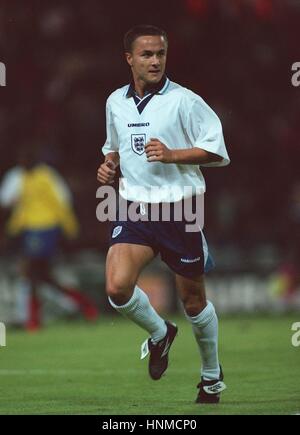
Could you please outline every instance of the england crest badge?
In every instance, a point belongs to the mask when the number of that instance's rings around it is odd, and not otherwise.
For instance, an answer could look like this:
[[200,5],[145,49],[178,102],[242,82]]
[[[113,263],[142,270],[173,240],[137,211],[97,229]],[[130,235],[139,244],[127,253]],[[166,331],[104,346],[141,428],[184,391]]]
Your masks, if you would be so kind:
[[115,227],[112,235],[112,239],[113,239],[117,238],[122,231],[123,227],[121,226],[117,226],[116,229]]
[[145,151],[146,138],[146,134],[134,134],[132,135],[131,136],[131,143],[133,151],[139,155],[142,155]]

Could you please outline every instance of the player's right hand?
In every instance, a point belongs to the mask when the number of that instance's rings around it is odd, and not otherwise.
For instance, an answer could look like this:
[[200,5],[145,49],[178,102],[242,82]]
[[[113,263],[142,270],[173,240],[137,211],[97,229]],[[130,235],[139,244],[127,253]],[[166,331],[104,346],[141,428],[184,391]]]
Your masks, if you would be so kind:
[[108,160],[99,167],[97,174],[97,180],[102,184],[113,184],[114,182],[114,178],[116,174],[116,166],[114,162],[110,160]]

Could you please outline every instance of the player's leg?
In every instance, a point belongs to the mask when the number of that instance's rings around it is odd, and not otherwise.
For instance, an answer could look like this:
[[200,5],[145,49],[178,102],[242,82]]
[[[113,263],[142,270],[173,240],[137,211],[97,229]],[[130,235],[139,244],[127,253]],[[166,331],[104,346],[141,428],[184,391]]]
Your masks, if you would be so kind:
[[219,378],[218,341],[218,320],[213,306],[211,302],[207,302],[204,281],[204,276],[199,276],[192,279],[186,278],[176,274],[176,284],[180,299],[182,301],[187,318],[192,325],[196,340],[198,344],[202,359],[202,376],[207,380]]
[[99,314],[99,310],[90,298],[83,293],[78,290],[78,289],[67,287],[59,283],[53,275],[52,275],[50,259],[48,256],[39,260],[39,272],[41,281],[48,284],[52,287],[56,289],[72,300],[76,304],[86,320],[90,321],[94,321],[98,318]]
[[137,280],[142,270],[151,262],[155,255],[151,247],[147,246],[128,243],[118,243],[111,246],[108,252],[106,260],[106,290],[109,297],[116,305],[125,305],[130,299],[132,297]]
[[33,331],[39,329],[41,326],[41,318],[40,301],[38,295],[38,289],[40,284],[38,263],[39,251],[39,247],[42,245],[38,233],[34,231],[24,231],[20,237],[21,249],[23,254],[22,269],[22,273],[29,285],[30,291],[28,303],[28,318],[25,326],[28,331]]
[[139,275],[143,268],[154,258],[155,254],[152,248],[146,246],[130,244],[115,244],[109,249],[107,260],[107,292],[111,305],[118,311],[147,331],[151,337],[145,341],[142,346],[142,359],[150,353],[148,369],[150,377],[154,380],[159,380],[168,367],[168,355],[170,347],[177,333],[177,326],[161,318],[151,305],[148,297],[136,284]]
[[[187,318],[192,326],[195,338],[199,348],[202,362],[201,377],[202,381],[198,386],[200,389],[197,402],[204,403],[218,403],[219,399],[219,393],[226,388],[222,382],[223,376],[219,363],[218,352],[218,319],[213,304],[206,300],[205,284],[203,275],[197,276],[193,278],[187,278],[180,275],[176,275],[176,284],[179,295],[182,301]],[[211,388],[212,394],[207,394],[203,388]]]
[[28,331],[33,331],[38,330],[41,326],[41,318],[40,301],[38,297],[38,287],[40,283],[39,276],[39,272],[36,260],[29,258],[25,258],[22,267],[23,274],[27,281],[29,285],[30,291],[28,303],[28,318],[25,327]]
[[137,280],[142,270],[156,256],[151,248],[147,246],[122,243],[112,245],[108,252],[106,264],[106,289],[111,305],[118,311],[147,331],[148,331],[153,342],[158,342],[166,335],[167,329],[165,322],[153,308],[146,293],[136,285]]

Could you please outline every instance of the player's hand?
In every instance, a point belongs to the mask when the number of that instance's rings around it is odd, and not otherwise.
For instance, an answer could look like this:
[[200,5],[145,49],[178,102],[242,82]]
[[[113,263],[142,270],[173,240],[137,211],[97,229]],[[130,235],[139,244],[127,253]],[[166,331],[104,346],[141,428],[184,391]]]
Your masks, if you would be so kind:
[[108,160],[99,167],[97,174],[97,180],[102,184],[113,184],[114,182],[114,178],[116,174],[116,166],[114,162],[110,160]]
[[145,149],[148,163],[149,162],[153,162],[172,163],[173,161],[173,155],[172,150],[171,150],[164,144],[158,139],[154,138],[151,138],[149,142],[145,145]]

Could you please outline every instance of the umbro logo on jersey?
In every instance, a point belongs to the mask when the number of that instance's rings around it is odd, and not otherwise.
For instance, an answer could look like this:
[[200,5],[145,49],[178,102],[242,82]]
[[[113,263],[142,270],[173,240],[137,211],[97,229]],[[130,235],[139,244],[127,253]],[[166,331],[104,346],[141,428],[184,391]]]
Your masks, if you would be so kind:
[[129,128],[134,127],[149,127],[150,125],[150,123],[148,122],[146,123],[136,123],[128,124],[128,126]]

